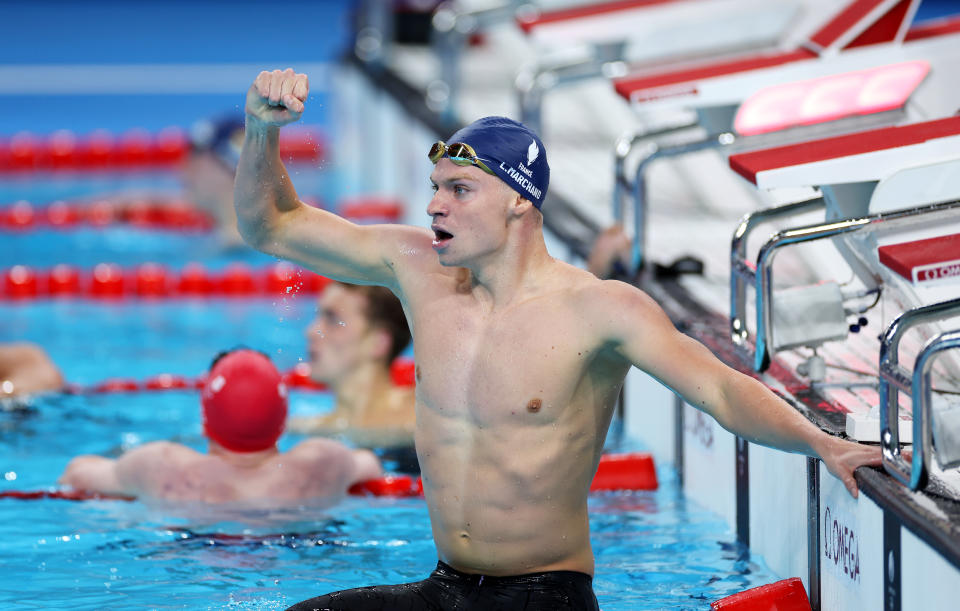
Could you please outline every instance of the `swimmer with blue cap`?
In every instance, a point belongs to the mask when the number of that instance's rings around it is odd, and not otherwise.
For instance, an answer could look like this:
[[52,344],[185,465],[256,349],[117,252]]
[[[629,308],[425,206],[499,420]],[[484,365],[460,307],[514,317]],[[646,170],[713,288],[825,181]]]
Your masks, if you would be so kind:
[[538,137],[520,123],[501,117],[482,118],[429,147],[433,195],[426,208],[431,229],[398,225],[358,225],[300,202],[278,152],[279,129],[302,116],[309,91],[308,77],[290,69],[260,72],[247,92],[245,137],[234,188],[241,233],[252,246],[343,282],[386,286],[399,297],[412,330],[416,368],[416,445],[439,563],[427,579],[409,584],[363,587],[308,599],[290,609],[597,610],[592,584],[594,567],[586,499],[625,376],[633,366],[658,379],[730,431],[757,443],[819,458],[856,495],[855,467],[880,463],[880,451],[828,436],[759,382],[728,367],[702,345],[677,330],[660,307],[636,286],[599,277],[550,256],[545,245],[542,214],[550,178],[546,149]]
[[228,249],[244,246],[237,229],[236,213],[233,205],[233,181],[243,139],[244,122],[242,115],[228,114],[221,116],[196,121],[189,131],[190,149],[181,173],[187,200],[211,217],[220,244]]
[[458,166],[474,165],[487,173],[498,177],[522,197],[531,201],[537,210],[541,209],[549,185],[550,171],[544,146],[539,137],[525,126],[509,118],[493,116],[482,118],[459,130],[450,137],[450,144],[439,141],[432,146],[427,156],[434,163],[445,157]]
[[305,440],[284,453],[278,450],[277,443],[284,430],[287,413],[287,391],[280,373],[265,354],[244,347],[224,352],[216,357],[206,377],[201,394],[203,429],[208,441],[208,451],[204,453],[182,444],[166,441],[153,441],[134,448],[116,460],[96,455],[77,456],[68,465],[58,482],[76,489],[104,494],[133,496],[149,501],[194,502],[237,506],[272,507],[299,505],[306,502],[315,506],[330,505],[342,498],[352,484],[379,477],[382,469],[375,455],[367,450],[353,450],[336,441],[318,438]]

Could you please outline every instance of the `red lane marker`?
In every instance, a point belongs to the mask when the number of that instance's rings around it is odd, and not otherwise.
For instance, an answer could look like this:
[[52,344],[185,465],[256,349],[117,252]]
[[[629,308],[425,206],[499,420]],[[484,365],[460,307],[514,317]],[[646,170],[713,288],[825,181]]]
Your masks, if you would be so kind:
[[81,270],[68,264],[59,264],[48,270],[36,270],[28,266],[16,265],[7,269],[0,269],[0,298],[21,300],[51,297],[87,297],[116,300],[129,297],[152,298],[200,297],[206,298],[292,296],[300,294],[315,295],[321,292],[331,280],[286,262],[281,262],[256,269],[242,263],[235,263],[220,271],[209,271],[200,263],[189,263],[178,271],[156,263],[146,263],[130,268],[123,268],[114,263],[101,263],[88,270]]
[[0,491],[0,498],[7,498],[23,500],[55,499],[76,501],[91,500],[111,500],[134,501],[135,497],[124,495],[119,495],[93,492],[78,490],[53,490],[25,491],[7,490],[5,491]]
[[810,611],[811,607],[806,593],[800,578],[794,577],[770,584],[764,585],[746,590],[713,602],[710,606],[712,611],[754,611],[765,610],[788,611]]

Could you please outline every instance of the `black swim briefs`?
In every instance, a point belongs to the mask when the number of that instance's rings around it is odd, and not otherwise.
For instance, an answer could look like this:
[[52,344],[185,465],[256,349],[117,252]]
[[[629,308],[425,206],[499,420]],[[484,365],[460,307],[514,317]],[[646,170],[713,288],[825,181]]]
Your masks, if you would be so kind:
[[304,601],[289,607],[287,611],[549,611],[598,611],[599,607],[592,588],[592,577],[584,573],[569,571],[553,571],[506,577],[495,577],[463,573],[440,561],[431,575],[423,581],[389,586],[371,586],[336,592]]

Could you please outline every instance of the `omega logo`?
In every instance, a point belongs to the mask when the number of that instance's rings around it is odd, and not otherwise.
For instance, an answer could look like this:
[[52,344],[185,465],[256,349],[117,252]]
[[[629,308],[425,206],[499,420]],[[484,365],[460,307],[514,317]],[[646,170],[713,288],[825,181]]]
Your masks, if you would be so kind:
[[860,582],[859,553],[859,540],[853,528],[849,527],[831,514],[831,509],[827,507],[824,513],[824,530],[823,534],[824,552],[824,557],[828,565],[832,562],[838,574],[842,573],[852,581]]

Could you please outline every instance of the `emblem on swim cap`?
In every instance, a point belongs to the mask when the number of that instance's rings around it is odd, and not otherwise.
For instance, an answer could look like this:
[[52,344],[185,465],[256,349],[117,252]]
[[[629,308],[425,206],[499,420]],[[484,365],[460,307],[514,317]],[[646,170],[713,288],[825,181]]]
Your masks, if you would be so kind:
[[527,155],[527,166],[531,165],[536,159],[539,154],[539,149],[536,143],[536,141],[532,141],[528,148]]
[[267,356],[253,350],[241,349],[229,353],[218,360],[211,369],[201,395],[204,430],[208,438],[229,450],[237,452],[255,452],[273,447],[283,432],[287,415],[287,391],[280,374]]
[[505,117],[492,116],[482,118],[459,130],[447,139],[448,143],[468,143],[476,152],[478,157],[496,173],[499,178],[523,197],[531,201],[537,209],[541,208],[549,185],[550,171],[544,146],[539,137],[532,131],[521,123]]

